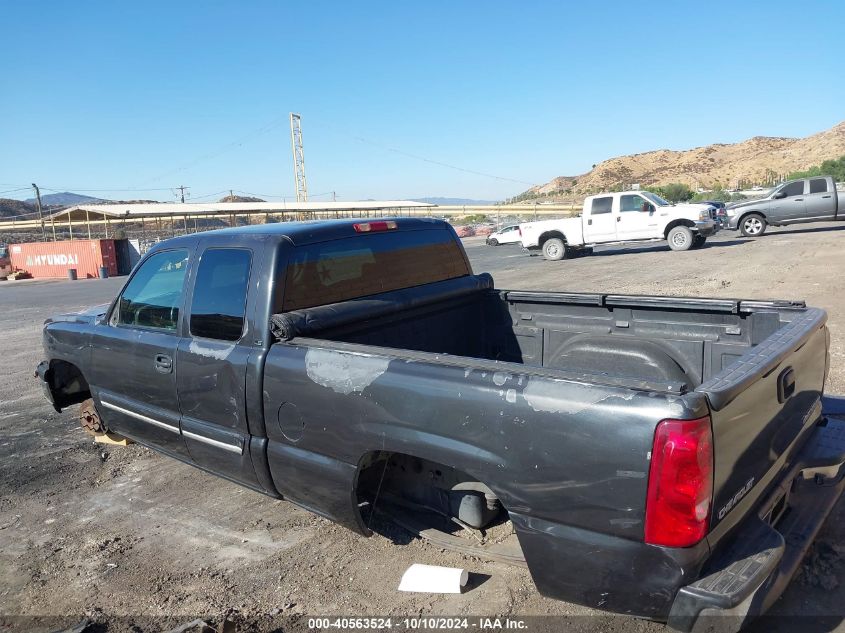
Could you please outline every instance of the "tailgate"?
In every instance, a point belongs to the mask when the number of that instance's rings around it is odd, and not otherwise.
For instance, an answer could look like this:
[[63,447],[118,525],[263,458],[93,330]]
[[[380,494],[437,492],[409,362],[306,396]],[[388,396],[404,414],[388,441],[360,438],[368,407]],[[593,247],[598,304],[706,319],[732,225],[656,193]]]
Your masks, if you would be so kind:
[[723,533],[747,513],[749,508],[777,483],[778,477],[809,436],[808,432],[821,415],[821,400],[828,364],[828,335],[825,311],[813,308],[782,312],[781,318],[789,321],[725,369],[701,385],[697,390],[706,394],[711,407],[715,464],[711,531]]

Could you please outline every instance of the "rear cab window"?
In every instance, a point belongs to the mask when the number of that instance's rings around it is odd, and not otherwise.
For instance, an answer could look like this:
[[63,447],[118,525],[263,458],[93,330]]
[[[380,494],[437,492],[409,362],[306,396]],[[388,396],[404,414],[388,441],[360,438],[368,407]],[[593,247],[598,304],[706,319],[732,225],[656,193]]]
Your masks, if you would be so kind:
[[611,213],[612,209],[613,197],[608,195],[607,197],[593,198],[591,206],[591,215],[607,214]]
[[823,193],[827,192],[827,178],[814,178],[809,181],[809,194]]
[[411,231],[391,231],[357,235],[346,238],[293,247],[284,273],[284,296],[276,301],[275,312],[284,312],[340,302],[385,292],[466,276],[470,274],[468,265],[458,244],[450,231],[439,229],[426,229]]

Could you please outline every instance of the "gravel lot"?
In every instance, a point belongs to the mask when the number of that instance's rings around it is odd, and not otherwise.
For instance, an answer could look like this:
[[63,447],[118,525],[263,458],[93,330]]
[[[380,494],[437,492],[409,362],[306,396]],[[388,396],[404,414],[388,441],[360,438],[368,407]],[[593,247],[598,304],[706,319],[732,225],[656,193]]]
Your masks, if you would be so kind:
[[[225,618],[247,629],[306,629],[309,616],[342,615],[373,616],[440,615],[545,616],[529,620],[530,630],[560,630],[563,615],[572,629],[660,631],[663,625],[595,612],[575,605],[545,599],[536,592],[527,571],[446,552],[385,526],[382,534],[366,539],[294,506],[247,490],[136,446],[103,448],[92,444],[70,411],[56,415],[43,397],[31,372],[41,357],[40,326],[46,316],[109,301],[122,285],[122,279],[73,281],[0,282],[0,318],[4,368],[0,398],[0,629],[53,630],[63,623],[77,623],[86,615],[97,623],[87,630],[167,630],[198,617],[219,625]],[[676,254],[661,243],[634,248],[599,248],[593,256],[558,262],[528,256],[515,246],[486,247],[480,238],[465,241],[475,271],[490,271],[500,288],[513,288],[750,298],[803,299],[828,311],[832,342],[828,393],[845,393],[845,232],[845,226],[831,224],[778,230],[752,241],[729,231],[710,241],[704,250]],[[845,503],[839,503],[795,581],[773,610],[780,616],[826,616],[813,621],[812,631],[840,628],[845,610],[845,537]],[[402,573],[413,562],[458,566],[474,572],[468,591],[460,595],[403,594],[396,590]],[[797,620],[783,617],[757,625],[759,630],[793,630]]]

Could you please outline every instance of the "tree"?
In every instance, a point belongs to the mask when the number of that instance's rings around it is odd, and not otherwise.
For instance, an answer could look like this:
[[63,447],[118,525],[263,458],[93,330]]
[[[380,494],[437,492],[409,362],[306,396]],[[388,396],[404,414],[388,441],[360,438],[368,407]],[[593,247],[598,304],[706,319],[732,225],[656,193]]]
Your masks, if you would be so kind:
[[687,185],[680,183],[671,183],[660,187],[650,187],[649,190],[654,192],[671,202],[675,203],[680,202],[684,202],[690,200],[694,195],[692,191]]
[[836,182],[840,182],[845,181],[845,155],[837,159],[824,160],[820,165],[813,166],[805,171],[798,171],[790,173],[787,178],[788,180],[800,178],[804,178],[816,176],[832,176]]

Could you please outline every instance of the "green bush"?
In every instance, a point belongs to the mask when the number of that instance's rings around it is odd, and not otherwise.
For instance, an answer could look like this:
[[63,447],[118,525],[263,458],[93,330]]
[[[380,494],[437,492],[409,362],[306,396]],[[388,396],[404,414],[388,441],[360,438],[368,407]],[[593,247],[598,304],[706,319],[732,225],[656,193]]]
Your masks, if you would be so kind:
[[837,159],[826,160],[819,165],[811,167],[805,171],[798,171],[790,173],[787,178],[788,180],[818,176],[832,176],[836,182],[840,182],[845,181],[845,155]]
[[657,187],[648,187],[647,189],[673,203],[689,201],[693,197],[694,193],[687,185],[680,183],[671,183],[666,185]]

